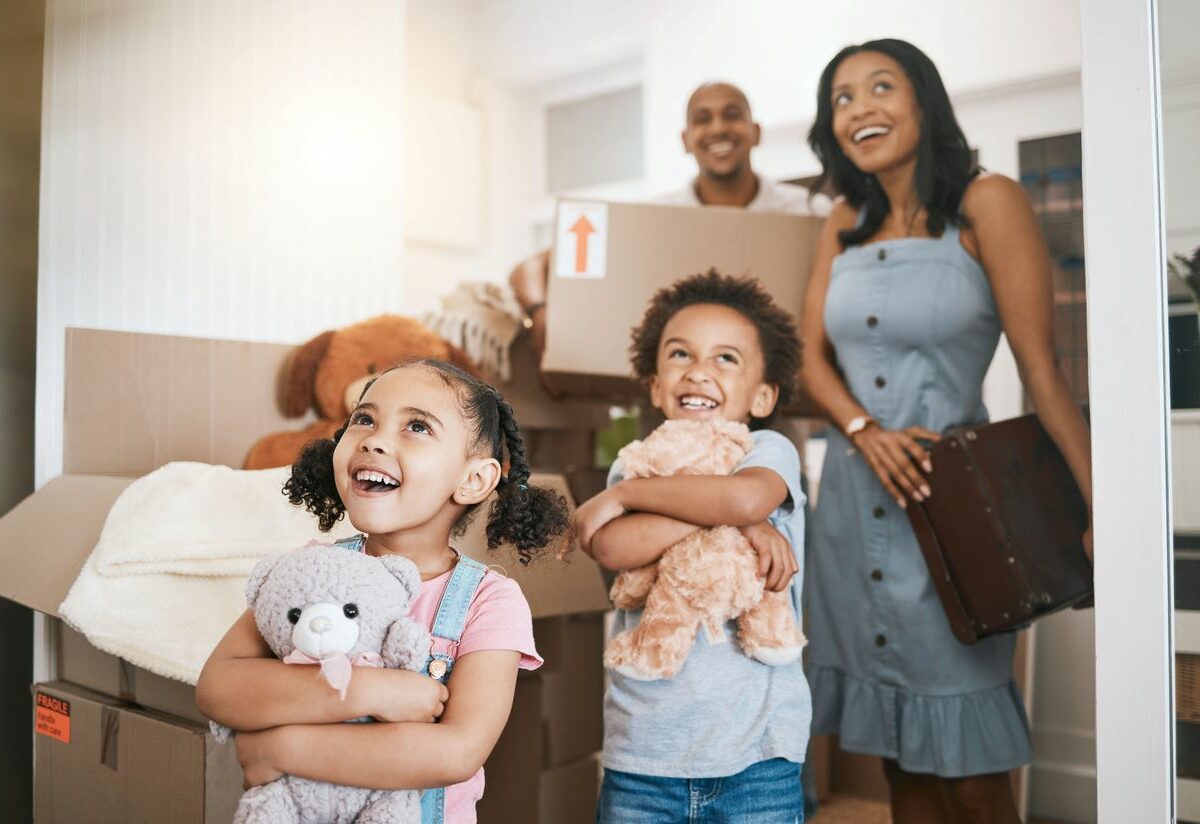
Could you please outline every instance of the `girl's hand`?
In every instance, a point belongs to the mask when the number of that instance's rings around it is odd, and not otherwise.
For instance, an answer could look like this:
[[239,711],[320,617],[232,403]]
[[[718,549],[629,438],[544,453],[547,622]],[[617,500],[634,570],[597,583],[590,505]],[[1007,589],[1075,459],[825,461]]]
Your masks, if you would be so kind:
[[583,551],[593,558],[591,542],[597,532],[608,523],[626,513],[626,509],[619,499],[618,485],[598,494],[577,508],[573,517],[573,526]]
[[758,576],[765,579],[764,587],[766,591],[779,592],[786,590],[792,578],[798,571],[798,564],[791,544],[772,524],[765,522],[740,528],[741,533],[745,536],[758,555]]
[[433,723],[441,717],[449,696],[448,689],[438,681],[421,673],[406,670],[390,669],[363,669],[355,672],[356,677],[367,676],[368,680],[370,714],[375,720],[383,722],[416,722]]
[[928,473],[933,470],[927,451],[917,442],[918,438],[934,442],[941,440],[939,434],[923,428],[914,426],[901,431],[887,430],[875,425],[870,425],[851,437],[852,443],[878,477],[885,489],[896,501],[901,508],[906,508],[908,496],[920,502],[930,497],[931,490],[920,470]]
[[234,738],[238,760],[244,775],[243,789],[248,790],[254,787],[269,783],[281,777],[283,773],[274,766],[273,749],[278,744],[286,727],[278,727],[254,732],[238,732]]

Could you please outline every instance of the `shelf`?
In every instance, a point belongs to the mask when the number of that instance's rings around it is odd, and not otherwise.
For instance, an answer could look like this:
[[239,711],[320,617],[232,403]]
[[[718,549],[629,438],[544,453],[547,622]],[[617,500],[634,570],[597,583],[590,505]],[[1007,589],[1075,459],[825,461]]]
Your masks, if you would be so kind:
[[1176,800],[1177,804],[1176,815],[1179,820],[1200,821],[1200,779],[1177,778]]
[[1200,654],[1200,611],[1176,609],[1175,614],[1175,654]]

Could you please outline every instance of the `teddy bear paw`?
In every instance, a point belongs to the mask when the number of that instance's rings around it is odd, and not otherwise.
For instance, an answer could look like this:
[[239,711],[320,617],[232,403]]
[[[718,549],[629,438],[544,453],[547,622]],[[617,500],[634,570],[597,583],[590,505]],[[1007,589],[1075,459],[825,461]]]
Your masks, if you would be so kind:
[[610,669],[631,680],[640,681],[648,681],[661,680],[662,676],[641,670],[628,663],[610,666]]
[[775,647],[758,647],[751,652],[751,657],[761,663],[771,666],[785,666],[795,662],[800,658],[803,646],[798,644],[797,646]]

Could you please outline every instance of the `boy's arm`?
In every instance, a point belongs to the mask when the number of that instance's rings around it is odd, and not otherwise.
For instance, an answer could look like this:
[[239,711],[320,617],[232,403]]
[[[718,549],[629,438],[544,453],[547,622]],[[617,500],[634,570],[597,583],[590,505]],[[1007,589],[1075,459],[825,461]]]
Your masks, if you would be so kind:
[[450,679],[450,697],[441,721],[434,725],[417,723],[294,725],[243,735],[235,739],[248,787],[269,782],[283,773],[337,784],[380,789],[419,789],[448,786],[467,780],[477,772],[491,752],[508,719],[515,689],[519,652],[505,650],[490,650],[466,654],[456,661]]
[[584,551],[595,556],[592,543],[602,528],[629,512],[652,513],[698,527],[719,526],[749,526],[766,520],[790,495],[788,487],[779,474],[765,467],[755,466],[741,470],[730,476],[679,476],[622,480],[587,501],[576,510],[573,520],[576,535]]
[[246,611],[234,624],[212,652],[199,677],[196,693],[197,707],[207,717],[234,730],[245,731],[299,723],[330,724],[370,715],[387,721],[432,721],[446,699],[446,688],[432,678],[411,671],[390,669],[355,668],[344,702],[336,690],[318,675],[318,667],[285,664],[277,660],[258,632],[252,612]]
[[765,467],[754,466],[741,470],[730,476],[681,476],[627,479],[607,490],[626,511],[651,512],[700,526],[749,526],[766,520],[789,496],[788,486],[778,473]]
[[651,513],[634,512],[615,518],[598,530],[585,550],[603,567],[616,571],[641,567],[655,561],[671,546],[701,528],[685,521]]

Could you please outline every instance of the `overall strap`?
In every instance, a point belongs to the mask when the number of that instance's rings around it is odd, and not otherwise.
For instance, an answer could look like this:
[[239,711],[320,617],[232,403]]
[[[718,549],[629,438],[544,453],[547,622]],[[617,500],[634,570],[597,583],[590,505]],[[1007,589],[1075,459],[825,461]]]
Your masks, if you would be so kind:
[[445,818],[445,788],[423,790],[420,797],[421,819],[421,824],[444,824]]
[[488,567],[461,553],[459,559],[443,594],[431,630],[431,635],[455,643],[460,640],[465,625],[467,613],[479,585],[487,571]]
[[359,534],[338,540],[334,542],[333,546],[360,552],[364,550],[366,538],[365,534],[359,533]]
[[[440,601],[432,626],[431,635],[458,644],[465,626],[467,614],[479,585],[487,571],[486,566],[460,553],[458,561]],[[445,824],[445,788],[425,790],[421,796],[421,824]]]

